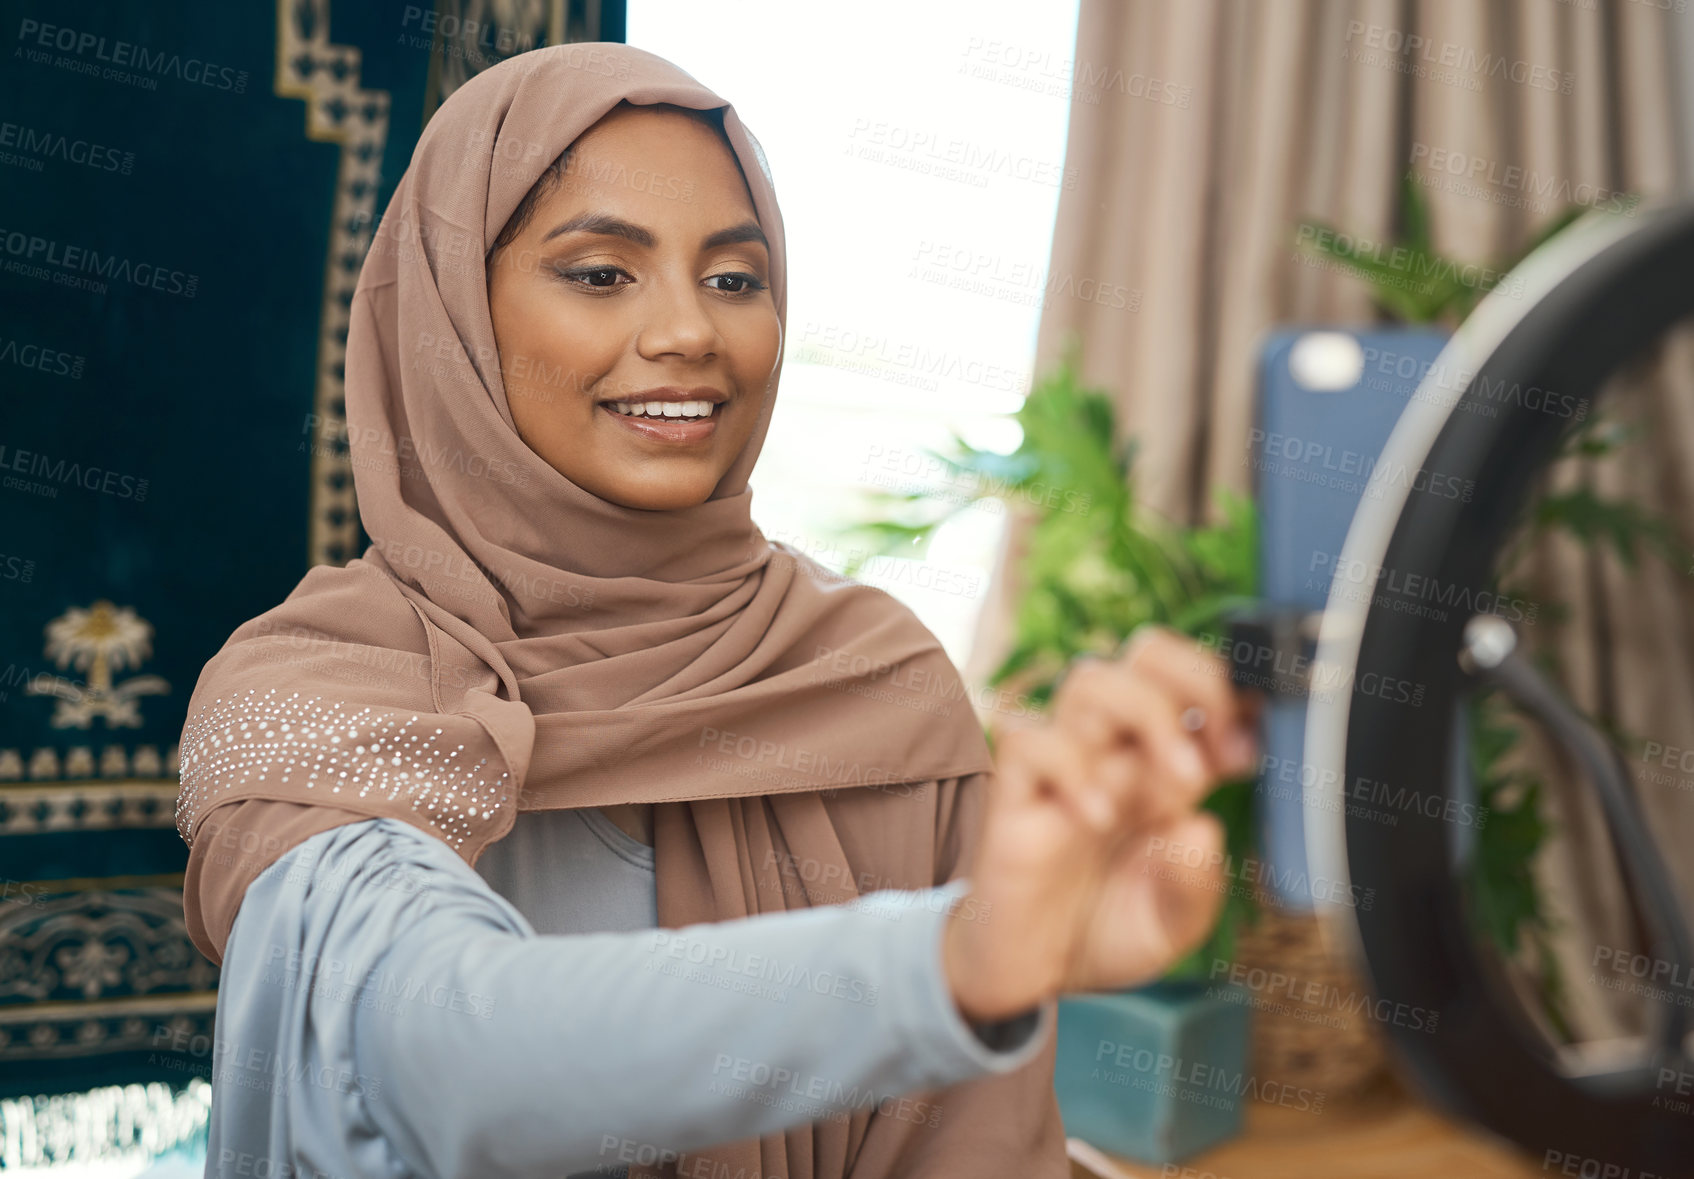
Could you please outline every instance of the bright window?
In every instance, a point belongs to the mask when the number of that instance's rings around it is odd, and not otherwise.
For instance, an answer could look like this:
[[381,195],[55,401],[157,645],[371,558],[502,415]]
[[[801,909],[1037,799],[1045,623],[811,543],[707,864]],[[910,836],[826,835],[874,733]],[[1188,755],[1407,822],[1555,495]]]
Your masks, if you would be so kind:
[[[837,571],[848,561],[836,528],[865,512],[865,490],[910,490],[931,480],[922,448],[944,448],[951,429],[979,445],[1010,451],[1019,442],[1016,427],[999,416],[1015,410],[1027,391],[1064,161],[1076,16],[1074,4],[1032,4],[1025,0],[873,0],[844,7],[778,0],[629,0],[628,42],[675,62],[731,102],[766,150],[787,226],[790,284],[784,373],[776,416],[752,480],[755,518],[769,537],[790,543]],[[924,560],[878,558],[859,577],[900,597],[937,634],[956,663],[963,664],[1005,522],[989,505],[962,512],[937,534]]]

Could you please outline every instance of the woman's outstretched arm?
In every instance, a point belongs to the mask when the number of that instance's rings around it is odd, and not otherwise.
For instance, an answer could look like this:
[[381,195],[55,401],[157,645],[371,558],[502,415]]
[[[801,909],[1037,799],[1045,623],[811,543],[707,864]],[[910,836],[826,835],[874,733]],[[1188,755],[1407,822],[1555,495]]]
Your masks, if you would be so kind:
[[1051,1001],[998,1023],[968,1024],[955,1004],[941,960],[944,919],[969,886],[964,878],[931,890],[878,892],[851,903],[668,930],[542,937],[445,844],[408,824],[384,819],[338,826],[298,845],[249,885],[228,942],[220,985],[209,1163],[213,1173],[361,1176],[532,1176],[617,1168],[873,1107],[918,1124],[939,1124],[945,1099],[900,1097],[1025,1065],[1041,1051],[1057,1014]]

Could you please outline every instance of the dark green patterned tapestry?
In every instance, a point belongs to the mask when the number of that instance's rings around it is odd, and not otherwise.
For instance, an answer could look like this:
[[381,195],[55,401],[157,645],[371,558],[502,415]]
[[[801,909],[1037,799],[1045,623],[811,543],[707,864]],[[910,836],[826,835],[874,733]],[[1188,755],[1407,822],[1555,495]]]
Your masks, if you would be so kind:
[[0,53],[0,582],[0,1096],[203,1073],[217,971],[185,939],[179,892],[186,853],[173,825],[177,744],[188,699],[202,666],[239,623],[281,601],[313,562],[348,560],[362,548],[340,414],[346,314],[365,248],[429,112],[465,78],[510,54],[563,40],[622,40],[622,4],[288,0],[276,4],[6,2]]

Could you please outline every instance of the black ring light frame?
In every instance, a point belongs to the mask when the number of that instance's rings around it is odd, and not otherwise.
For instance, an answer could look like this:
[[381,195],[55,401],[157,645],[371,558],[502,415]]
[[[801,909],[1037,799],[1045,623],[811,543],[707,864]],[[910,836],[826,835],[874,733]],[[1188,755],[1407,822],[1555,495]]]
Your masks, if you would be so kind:
[[[1694,1063],[1683,1050],[1687,1009],[1660,1010],[1654,1035],[1630,1052],[1582,1057],[1554,1049],[1513,998],[1497,960],[1477,946],[1465,916],[1461,884],[1475,832],[1412,812],[1391,827],[1347,810],[1341,784],[1365,779],[1467,802],[1460,701],[1483,685],[1496,686],[1543,722],[1587,773],[1600,794],[1621,861],[1649,918],[1654,958],[1690,970],[1689,939],[1662,863],[1633,801],[1622,760],[1514,649],[1514,635],[1500,618],[1450,608],[1442,618],[1375,607],[1336,578],[1323,614],[1315,671],[1324,682],[1356,684],[1369,671],[1428,686],[1423,708],[1351,691],[1311,697],[1304,748],[1311,773],[1304,816],[1310,873],[1348,884],[1331,895],[1355,897],[1374,887],[1369,911],[1321,902],[1362,960],[1377,996],[1439,1014],[1436,1032],[1385,1023],[1383,1030],[1421,1088],[1450,1111],[1589,1175],[1610,1165],[1632,1168],[1607,1174],[1694,1175]],[[1591,214],[1551,240],[1488,295],[1450,341],[1396,426],[1350,528],[1337,568],[1426,575],[1442,586],[1483,588],[1530,491],[1572,419],[1518,403],[1485,410],[1485,389],[1548,389],[1593,406],[1606,379],[1694,309],[1694,203],[1639,208],[1631,218]],[[1469,502],[1407,488],[1420,470],[1475,480]]]

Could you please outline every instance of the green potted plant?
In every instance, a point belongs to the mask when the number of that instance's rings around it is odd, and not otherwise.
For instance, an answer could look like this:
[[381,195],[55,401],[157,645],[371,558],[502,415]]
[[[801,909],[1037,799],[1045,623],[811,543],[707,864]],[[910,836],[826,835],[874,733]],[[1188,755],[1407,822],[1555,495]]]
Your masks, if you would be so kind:
[[1571,206],[1539,228],[1522,248],[1491,265],[1471,264],[1441,256],[1433,245],[1431,217],[1422,182],[1410,170],[1402,180],[1400,199],[1400,232],[1396,241],[1378,244],[1312,219],[1299,223],[1295,244],[1315,259],[1326,259],[1342,271],[1367,281],[1383,323],[1456,327],[1492,288],[1533,251],[1574,222],[1586,210],[1580,206]]
[[[1106,393],[1078,384],[1073,350],[1036,384],[1014,417],[1023,432],[1019,447],[1009,454],[972,447],[955,434],[950,453],[928,452],[949,474],[945,493],[871,491],[871,518],[846,529],[858,542],[846,572],[851,577],[876,555],[922,556],[938,526],[990,496],[1030,516],[1010,651],[988,677],[988,686],[1015,690],[1019,696],[1044,707],[1063,669],[1079,654],[1111,654],[1137,626],[1157,623],[1204,641],[1219,642],[1225,613],[1256,601],[1257,514],[1251,500],[1220,488],[1218,522],[1190,527],[1168,521],[1137,501],[1130,479],[1138,442],[1117,436],[1115,411]],[[1242,779],[1220,786],[1204,803],[1224,823],[1231,855],[1250,854],[1253,781]],[[1205,963],[1227,954],[1235,932],[1252,914],[1251,901],[1231,895],[1212,939],[1170,972],[1173,978],[1199,976]]]
[[[1200,639],[1217,639],[1225,611],[1254,601],[1257,569],[1257,516],[1250,499],[1220,491],[1217,522],[1188,528],[1163,519],[1137,501],[1130,476],[1138,447],[1118,437],[1113,404],[1104,393],[1078,384],[1073,350],[1036,384],[1015,416],[1023,439],[1010,455],[972,447],[955,435],[949,454],[929,453],[948,472],[944,492],[874,493],[874,518],[849,531],[861,556],[846,569],[850,576],[877,553],[924,554],[937,526],[984,499],[994,497],[1029,519],[1011,649],[988,682],[1044,706],[1066,664],[1082,653],[1110,654],[1138,626],[1158,623]],[[1158,1163],[1171,1162],[1238,1133],[1244,1108],[1249,1024],[1244,996],[1208,984],[1209,965],[1230,959],[1238,931],[1254,917],[1251,891],[1231,881],[1219,920],[1207,942],[1153,984],[1112,994],[1067,997],[1061,1001],[1056,1085],[1068,1133],[1109,1151]],[[1203,803],[1222,820],[1231,862],[1240,863],[1252,850],[1254,781],[1246,778],[1220,785]],[[1196,1075],[1226,1083],[1222,1090],[1195,1083]]]

